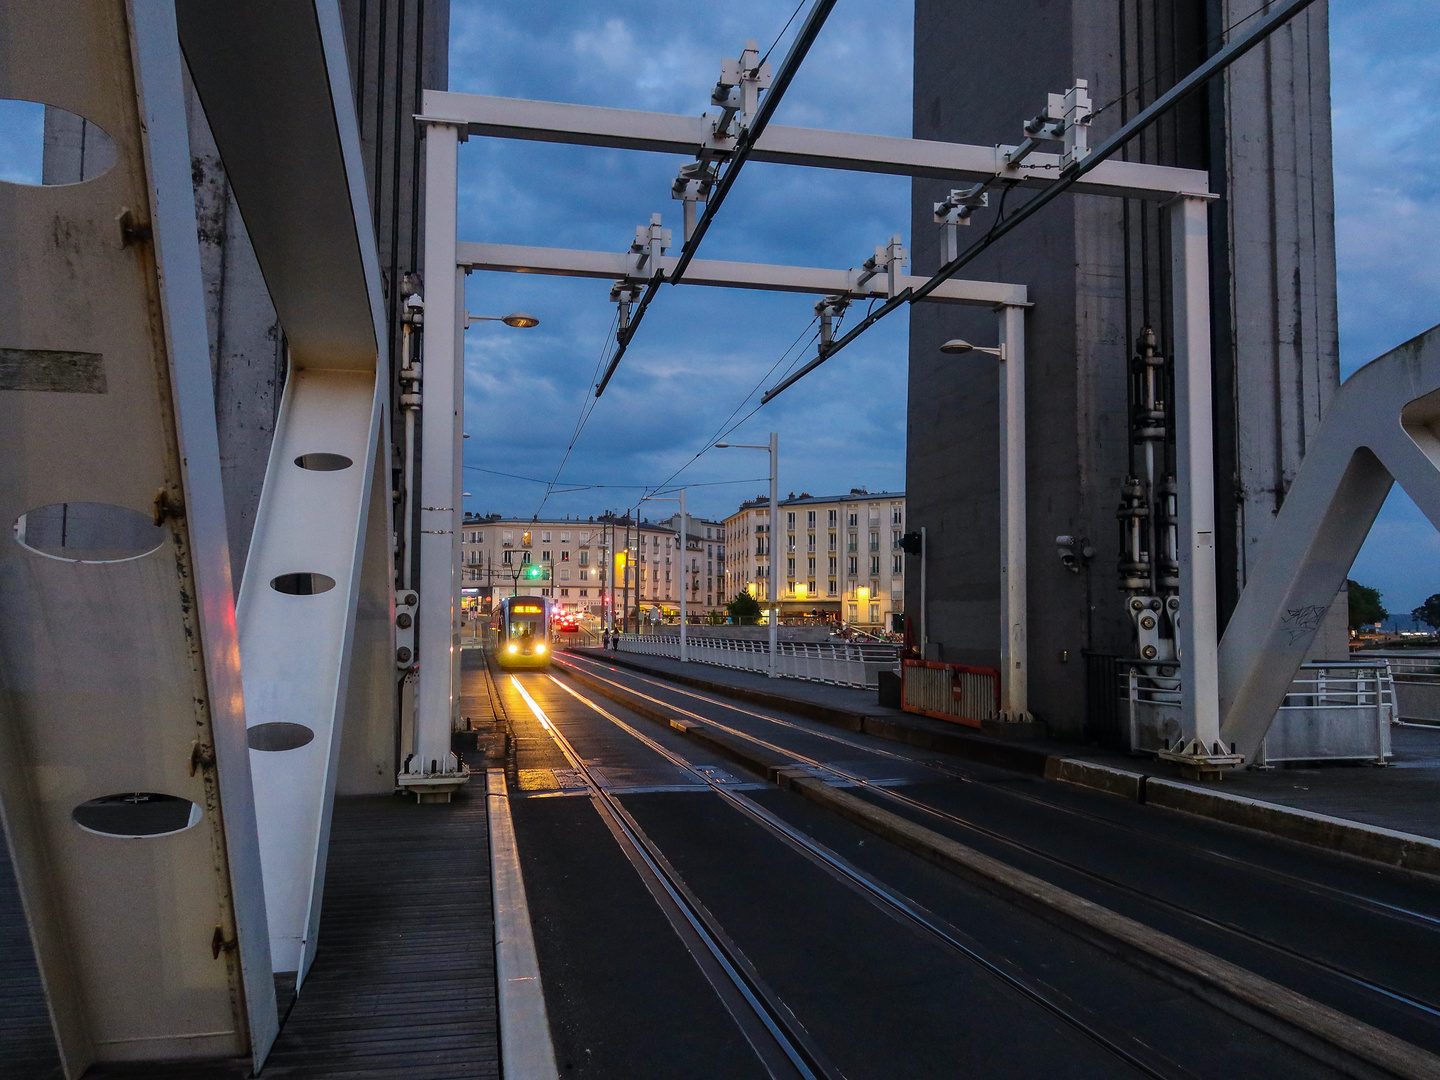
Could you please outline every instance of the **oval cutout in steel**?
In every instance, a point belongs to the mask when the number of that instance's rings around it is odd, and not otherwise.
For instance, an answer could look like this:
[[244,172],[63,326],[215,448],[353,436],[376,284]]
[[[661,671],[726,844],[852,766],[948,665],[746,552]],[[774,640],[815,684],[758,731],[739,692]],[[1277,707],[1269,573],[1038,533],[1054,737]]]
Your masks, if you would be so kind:
[[115,143],[103,129],[85,118],[57,107],[27,100],[0,98],[0,131],[6,132],[5,153],[0,160],[0,181],[29,186],[51,186],[81,183],[101,176],[115,164],[118,155]]
[[166,794],[149,792],[135,792],[98,797],[79,804],[72,811],[72,818],[78,826],[92,833],[121,838],[138,838],[168,835],[186,830],[201,820],[200,806],[184,798]]
[[337,584],[334,579],[324,574],[313,572],[294,572],[277,576],[270,582],[271,588],[279,592],[294,595],[313,595],[327,592]]
[[310,743],[314,738],[314,730],[304,725],[291,722],[278,721],[258,724],[248,728],[247,737],[249,749],[268,752],[281,752],[300,748]]
[[351,467],[354,463],[349,457],[339,454],[324,452],[313,452],[298,456],[295,460],[296,465],[307,470],[327,472],[332,471],[338,471]]
[[72,502],[48,505],[28,511],[15,520],[14,531],[16,541],[28,549],[50,557],[73,562],[98,563],[122,561],[150,554],[163,544],[166,530],[154,523],[153,516],[124,507],[109,504]]

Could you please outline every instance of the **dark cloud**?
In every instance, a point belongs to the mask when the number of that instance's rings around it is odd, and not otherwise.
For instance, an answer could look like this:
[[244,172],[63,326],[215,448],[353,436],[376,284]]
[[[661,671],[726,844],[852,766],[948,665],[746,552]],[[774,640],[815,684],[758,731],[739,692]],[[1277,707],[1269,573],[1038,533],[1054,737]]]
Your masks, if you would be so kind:
[[[492,0],[453,6],[450,86],[460,91],[695,114],[705,110],[723,56],[736,56],[748,36],[767,49],[793,10],[756,2],[721,4],[626,3],[619,9],[566,2],[514,4]],[[811,297],[678,287],[663,290],[565,465],[560,483],[655,484],[684,464],[752,393],[775,382],[765,374],[813,320]],[[467,464],[550,480],[563,458],[598,361],[612,340],[608,282],[474,274],[467,287],[470,310],[492,314],[523,308],[541,317],[541,327],[524,332],[481,323],[467,333]],[[460,222],[463,237],[496,242],[621,251],[653,211],[678,233],[679,207],[667,194],[679,157],[477,138],[462,149]],[[771,429],[780,432],[783,487],[816,491],[864,486],[897,488],[903,483],[906,330],[896,319],[754,416],[732,438],[763,442]],[[909,184],[906,180],[756,164],[749,166],[706,240],[703,257],[833,267],[855,266],[893,233],[908,234]],[[840,5],[789,92],[776,122],[903,135],[910,133],[911,6]],[[741,485],[696,487],[689,505],[715,517],[731,512],[765,471],[764,455],[711,452],[685,471],[684,480],[698,485],[743,478]],[[538,510],[543,486],[472,471],[466,475],[471,509],[528,515]],[[636,497],[640,488],[615,487],[551,495],[545,511],[590,514]],[[808,359],[813,345],[790,356]],[[777,64],[789,38],[771,56]]]

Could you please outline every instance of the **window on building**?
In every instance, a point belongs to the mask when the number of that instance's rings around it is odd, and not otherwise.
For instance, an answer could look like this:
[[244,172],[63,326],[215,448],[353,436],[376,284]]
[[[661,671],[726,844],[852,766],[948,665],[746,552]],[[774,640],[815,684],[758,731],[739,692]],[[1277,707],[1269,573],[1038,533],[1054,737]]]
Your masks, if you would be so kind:
[[827,588],[828,595],[833,596],[837,595],[837,581],[832,577],[828,582],[828,590]]
[[579,580],[585,581],[589,579],[589,570],[581,568],[579,572]]
[[568,562],[570,559],[570,552],[567,550],[562,550],[560,554],[560,562]]
[[522,546],[527,547],[531,546],[531,532],[525,530],[522,534]]
[[589,561],[588,559],[589,551],[582,550],[580,553],[579,562],[581,566],[587,566]]
[[880,511],[878,507],[873,506],[868,509],[868,519],[872,524],[880,522]]
[[808,568],[810,576],[814,576],[816,569],[816,560],[813,556],[808,559]]
[[808,551],[813,552],[816,550],[816,538],[813,533],[808,536]]
[[507,549],[502,552],[502,561],[504,565],[512,565],[512,557],[514,553],[513,551]]
[[893,556],[892,569],[892,575],[901,575],[903,571],[903,559],[902,555],[897,554]]
[[559,536],[559,542],[562,544],[568,544],[570,541],[570,533],[566,532],[561,532]]
[[522,551],[521,556],[522,566],[531,563],[531,553],[528,551]]
[[837,511],[833,509],[828,511],[828,525],[833,529],[837,523]]
[[869,548],[871,552],[880,551],[880,535],[878,530],[871,530],[869,538]]
[[788,568],[788,575],[793,576],[795,568],[795,559],[792,557],[787,560]]
[[570,580],[570,572],[569,568],[561,568],[559,571],[559,576],[560,580]]
[[579,592],[580,597],[588,597],[589,592],[588,589],[580,589]]
[[877,576],[880,572],[880,556],[876,555],[871,557],[870,573]]
[[544,531],[541,538],[543,543],[551,543],[551,533],[548,531]]
[[828,547],[829,551],[833,552],[837,550],[837,534],[833,531],[829,532]]
[[790,530],[794,530],[796,517],[794,512],[787,512],[787,525]]
[[849,605],[849,620],[852,622],[858,622],[858,605],[853,603]]
[[511,530],[504,530],[502,534],[502,540],[504,545],[512,545],[514,541],[514,532]]
[[561,588],[559,591],[559,595],[563,598],[569,597],[569,588]]
[[552,552],[549,550],[542,550],[542,561],[547,562],[552,562]]
[[879,603],[872,603],[870,606],[870,612],[869,621],[872,625],[880,622]]
[[892,508],[892,524],[897,525],[903,525],[903,509],[897,505]]
[[851,556],[848,561],[848,574],[853,577],[857,574],[857,557]]
[[816,525],[816,511],[811,510],[807,512],[807,524],[809,529],[814,529]]
[[855,528],[858,524],[858,514],[854,513],[850,513],[848,516],[848,525]]

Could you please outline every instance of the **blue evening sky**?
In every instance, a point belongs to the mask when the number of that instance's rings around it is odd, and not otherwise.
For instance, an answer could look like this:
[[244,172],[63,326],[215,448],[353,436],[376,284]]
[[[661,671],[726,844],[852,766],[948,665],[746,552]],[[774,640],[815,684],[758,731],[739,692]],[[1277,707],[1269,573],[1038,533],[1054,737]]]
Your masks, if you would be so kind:
[[[1440,92],[1440,23],[1431,0],[1331,0],[1342,372],[1346,373],[1440,320],[1440,182],[1427,106]],[[747,36],[767,49],[793,8],[789,3],[635,0],[603,6],[566,0],[453,0],[450,86],[459,91],[687,113],[704,111],[721,56],[734,56]],[[812,320],[805,297],[665,287],[566,462],[558,489],[601,483],[610,487],[550,494],[544,512],[587,515],[633,502],[640,485],[661,483],[694,455],[755,388],[774,383],[763,376]],[[567,449],[597,362],[611,342],[607,283],[475,273],[468,284],[470,310],[493,314],[521,308],[541,316],[542,327],[525,332],[482,323],[468,333],[469,465],[550,481]],[[679,206],[667,197],[678,159],[659,155],[477,139],[462,147],[461,234],[478,240],[620,250],[653,210],[677,223]],[[782,492],[899,489],[904,476],[906,321],[900,313],[746,422],[731,439],[762,443],[772,429],[780,435]],[[751,163],[707,238],[702,256],[832,267],[853,266],[894,231],[908,236],[909,181]],[[909,136],[911,128],[912,5],[843,0],[777,114],[780,123]],[[1389,608],[1406,611],[1440,588],[1440,536],[1397,487],[1354,569],[1355,577],[1382,590]],[[764,454],[713,450],[687,469],[692,507],[718,518],[763,489],[763,483],[718,484],[764,476]],[[540,509],[547,485],[467,471],[468,508],[529,516]]]

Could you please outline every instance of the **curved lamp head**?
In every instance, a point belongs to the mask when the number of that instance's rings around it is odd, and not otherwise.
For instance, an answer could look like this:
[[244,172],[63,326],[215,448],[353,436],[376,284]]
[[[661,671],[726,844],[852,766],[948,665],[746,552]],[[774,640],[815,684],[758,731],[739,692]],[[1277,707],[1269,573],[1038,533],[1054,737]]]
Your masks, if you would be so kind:
[[539,318],[523,312],[514,312],[503,317],[501,321],[508,326],[516,328],[532,328],[539,325]]
[[1003,347],[998,348],[975,346],[963,339],[955,338],[947,341],[941,345],[939,351],[946,354],[955,355],[967,354],[973,352],[984,353],[1004,359]]

